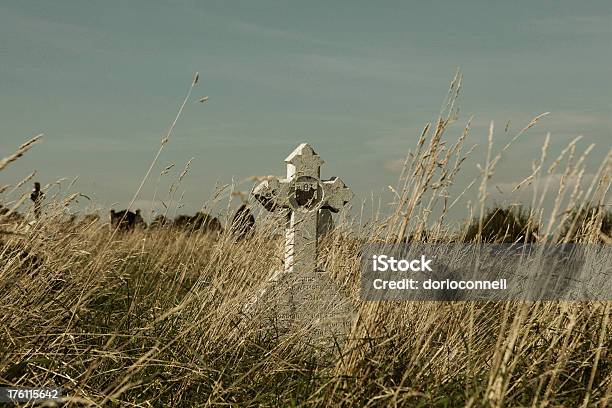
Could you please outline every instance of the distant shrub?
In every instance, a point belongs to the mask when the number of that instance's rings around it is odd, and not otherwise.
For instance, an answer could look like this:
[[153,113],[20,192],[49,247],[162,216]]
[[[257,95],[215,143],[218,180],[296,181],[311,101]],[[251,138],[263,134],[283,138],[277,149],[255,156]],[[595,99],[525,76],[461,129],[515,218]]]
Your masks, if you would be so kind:
[[[518,242],[522,243],[535,242],[538,230],[538,226],[533,222],[530,223],[529,211],[519,206],[513,206],[505,208],[497,207],[488,209],[483,217],[482,228],[481,241],[491,243],[509,243]],[[472,242],[476,240],[479,232],[479,218],[475,217],[471,221],[464,238],[464,242]]]
[[17,212],[11,212],[10,208],[7,207],[2,204],[0,204],[0,224],[1,222],[12,223],[18,223],[24,220],[24,219],[23,215]]
[[595,233],[597,240],[609,240],[612,235],[612,210],[606,210],[602,207],[592,206],[589,206],[571,211],[570,215],[564,222],[562,229],[561,239],[566,239],[570,242],[576,242],[588,239],[588,236]]

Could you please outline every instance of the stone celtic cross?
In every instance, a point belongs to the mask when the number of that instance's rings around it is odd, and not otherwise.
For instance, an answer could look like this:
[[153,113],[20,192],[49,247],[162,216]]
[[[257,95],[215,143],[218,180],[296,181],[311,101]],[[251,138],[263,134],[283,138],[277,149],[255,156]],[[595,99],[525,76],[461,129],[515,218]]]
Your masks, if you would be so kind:
[[253,191],[253,196],[269,211],[276,211],[282,209],[290,209],[290,219],[286,229],[284,267],[285,272],[309,273],[314,272],[317,266],[317,223],[320,209],[327,209],[333,212],[338,212],[352,199],[353,194],[338,177],[334,177],[328,180],[321,180],[320,173],[320,167],[324,162],[308,143],[301,143],[285,160],[287,167],[287,178],[273,178],[261,182]]

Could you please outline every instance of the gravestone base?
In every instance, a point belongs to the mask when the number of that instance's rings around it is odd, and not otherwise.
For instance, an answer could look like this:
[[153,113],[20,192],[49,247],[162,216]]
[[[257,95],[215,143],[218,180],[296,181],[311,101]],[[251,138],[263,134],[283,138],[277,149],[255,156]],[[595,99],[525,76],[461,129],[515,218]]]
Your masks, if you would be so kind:
[[249,305],[243,309],[246,325],[258,330],[273,330],[282,338],[295,335],[299,338],[299,342],[323,352],[341,348],[346,341],[351,329],[355,310],[349,298],[342,295],[335,284],[323,270],[316,270],[309,273],[302,273],[296,276],[292,273],[283,272],[274,274],[259,291],[259,296]]

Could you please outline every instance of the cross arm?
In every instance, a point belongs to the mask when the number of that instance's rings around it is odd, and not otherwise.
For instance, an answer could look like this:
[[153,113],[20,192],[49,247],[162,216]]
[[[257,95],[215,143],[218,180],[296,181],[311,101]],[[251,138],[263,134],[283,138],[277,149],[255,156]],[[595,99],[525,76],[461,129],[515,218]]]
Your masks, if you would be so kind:
[[325,201],[323,204],[322,208],[326,208],[335,213],[339,212],[353,197],[352,191],[346,186],[342,180],[337,177],[334,177],[329,180],[323,181],[323,185]]
[[254,188],[252,194],[255,198],[267,211],[274,212],[281,208],[286,208],[289,206],[288,199],[288,181],[283,179],[272,178],[263,181]]

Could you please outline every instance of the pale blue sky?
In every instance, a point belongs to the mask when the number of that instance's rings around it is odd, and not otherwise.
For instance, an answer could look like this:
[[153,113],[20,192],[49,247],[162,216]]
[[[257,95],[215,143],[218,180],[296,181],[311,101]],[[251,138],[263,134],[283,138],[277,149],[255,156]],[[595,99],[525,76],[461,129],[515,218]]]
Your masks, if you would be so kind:
[[[380,1],[141,1],[7,1],[0,3],[0,157],[8,154],[30,136],[44,131],[45,141],[0,176],[0,184],[13,183],[36,168],[42,183],[79,175],[78,190],[95,197],[101,205],[124,206],[132,197],[177,109],[195,71],[200,71],[201,81],[192,98],[209,95],[209,105],[189,103],[171,141],[141,198],[150,201],[159,170],[173,162],[177,165],[162,184],[161,197],[189,159],[195,157],[182,188],[187,212],[197,208],[211,195],[215,181],[226,183],[253,175],[283,174],[283,159],[299,142],[309,141],[327,162],[322,176],[341,176],[361,200],[394,184],[397,176],[390,164],[406,155],[425,123],[435,118],[457,66],[464,72],[464,86],[460,102],[462,123],[473,113],[476,118],[471,143],[483,143],[490,119],[501,129],[509,119],[516,130],[540,112],[551,111],[551,115],[519,142],[500,166],[499,183],[527,176],[531,161],[537,157],[546,131],[552,132],[552,151],[558,151],[577,134],[584,134],[584,145],[598,143],[590,162],[595,167],[612,144],[612,1]],[[450,134],[459,135],[461,123]],[[468,171],[476,174],[473,162]]]

